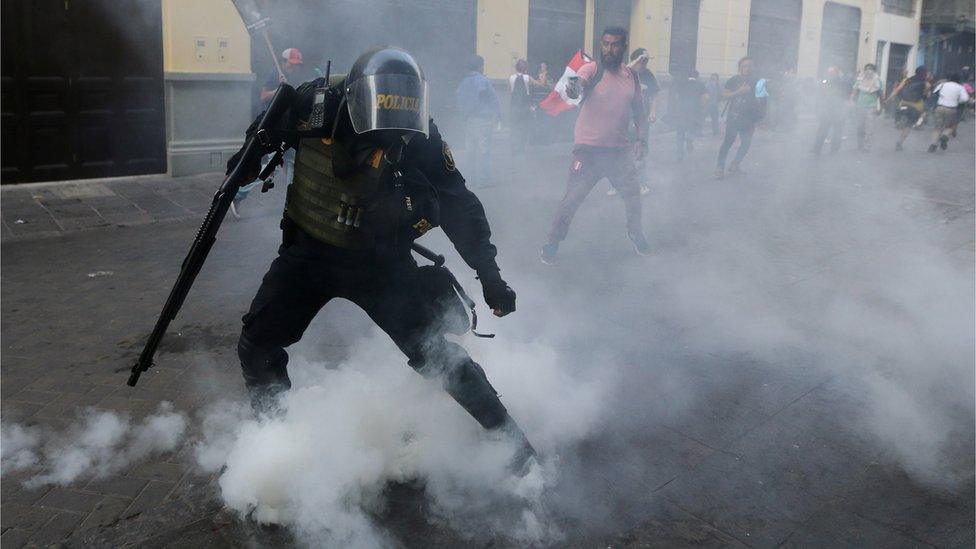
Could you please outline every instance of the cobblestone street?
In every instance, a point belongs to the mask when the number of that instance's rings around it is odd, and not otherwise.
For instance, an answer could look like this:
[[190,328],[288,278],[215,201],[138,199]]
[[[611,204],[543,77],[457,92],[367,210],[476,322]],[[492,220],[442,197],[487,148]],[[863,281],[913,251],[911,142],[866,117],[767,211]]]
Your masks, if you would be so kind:
[[[945,342],[972,351],[973,326],[943,325],[928,290],[971,312],[974,301],[974,142],[972,121],[964,123],[948,151],[927,154],[928,131],[912,134],[903,153],[894,152],[894,133],[886,120],[870,153],[855,153],[849,138],[840,153],[815,157],[807,153],[813,129],[804,124],[792,134],[758,132],[743,175],[716,182],[711,173],[719,140],[707,136],[681,165],[673,162],[673,133],[654,135],[644,218],[653,257],[634,256],[625,237],[621,205],[601,182],[583,205],[555,268],[539,264],[538,251],[565,184],[569,146],[551,145],[519,158],[498,156],[496,185],[477,191],[485,204],[503,272],[521,300],[512,321],[485,316],[483,328],[500,334],[492,343],[469,343],[476,359],[481,345],[518,346],[559,318],[577,320],[599,339],[576,340],[573,333],[548,334],[545,342],[561,357],[594,357],[599,352],[633,368],[604,405],[612,420],[559,453],[592,514],[556,518],[567,538],[559,546],[602,547],[752,546],[757,547],[972,547],[974,543],[974,421],[972,404],[946,402],[933,423],[903,425],[909,434],[937,428],[946,440],[936,461],[945,483],[926,475],[931,468],[878,419],[904,408],[879,406],[878,379],[907,387],[920,404],[947,384],[973,388],[973,363],[949,365],[969,376],[959,380],[929,380],[927,358]],[[226,219],[209,259],[163,343],[156,367],[133,389],[124,383],[146,339],[221,176],[213,174],[173,179],[162,176],[50,185],[5,186],[2,191],[2,423],[63,432],[88,408],[120,412],[138,422],[167,402],[190,418],[189,435],[173,451],[151,455],[105,477],[87,475],[67,485],[24,486],[37,470],[3,473],[0,541],[5,549],[65,543],[69,546],[229,547],[302,545],[287,528],[261,528],[224,508],[216,476],[199,472],[192,451],[201,410],[216,399],[246,400],[235,349],[241,318],[278,246],[283,183],[264,196],[256,191],[241,205],[242,220]],[[462,534],[427,520],[421,493],[391,487],[384,515],[372,518],[405,547],[451,547],[468,544]],[[326,363],[342,360],[369,329],[370,320],[347,301],[323,309],[295,352]],[[479,285],[439,231],[423,242],[449,256],[454,271],[484,312]],[[863,319],[900,319],[896,333]]]

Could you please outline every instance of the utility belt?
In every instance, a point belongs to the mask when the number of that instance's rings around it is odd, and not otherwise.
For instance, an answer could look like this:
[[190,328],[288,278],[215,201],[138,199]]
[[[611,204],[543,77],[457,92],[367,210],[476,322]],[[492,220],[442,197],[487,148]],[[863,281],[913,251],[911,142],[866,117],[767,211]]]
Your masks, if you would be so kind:
[[409,248],[405,247],[395,253],[378,253],[378,249],[355,249],[339,247],[322,241],[309,233],[298,225],[294,220],[290,219],[287,214],[282,218],[280,226],[282,230],[282,245],[287,248],[293,245],[297,245],[304,249],[342,262],[355,263],[394,263],[398,260],[409,259]]
[[[422,310],[419,314],[430,317],[436,324],[438,330],[461,336],[469,331],[474,335],[482,338],[493,338],[495,334],[484,334],[477,331],[478,319],[474,302],[467,294],[452,272],[444,266],[445,257],[415,243],[399,250],[395,256],[379,253],[375,250],[354,250],[340,248],[323,242],[311,235],[286,216],[280,221],[283,232],[283,247],[296,245],[342,263],[365,264],[388,266],[398,264],[415,270],[413,277],[406,276],[402,279],[414,279],[414,286],[421,296]],[[434,264],[417,267],[411,254],[411,250]]]

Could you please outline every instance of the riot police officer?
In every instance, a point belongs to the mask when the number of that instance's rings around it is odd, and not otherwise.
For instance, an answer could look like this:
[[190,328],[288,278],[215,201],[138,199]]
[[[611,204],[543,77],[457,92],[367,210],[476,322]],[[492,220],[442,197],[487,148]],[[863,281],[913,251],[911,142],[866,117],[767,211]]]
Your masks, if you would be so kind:
[[514,438],[520,449],[512,464],[519,469],[535,452],[500,400],[481,367],[460,346],[445,339],[442,312],[424,274],[409,252],[412,241],[439,225],[481,281],[485,300],[497,317],[514,312],[516,295],[501,277],[482,204],[466,186],[447,145],[427,113],[428,91],[422,71],[409,52],[389,47],[369,50],[357,60],[347,76],[331,84],[320,78],[301,86],[280,133],[297,151],[293,181],[288,190],[282,225],[283,242],[244,319],[237,349],[253,407],[260,412],[272,409],[277,395],[290,387],[285,347],[297,342],[318,311],[332,298],[346,298],[362,308],[408,357],[408,364],[425,377],[441,379],[445,390],[486,429],[499,430]]

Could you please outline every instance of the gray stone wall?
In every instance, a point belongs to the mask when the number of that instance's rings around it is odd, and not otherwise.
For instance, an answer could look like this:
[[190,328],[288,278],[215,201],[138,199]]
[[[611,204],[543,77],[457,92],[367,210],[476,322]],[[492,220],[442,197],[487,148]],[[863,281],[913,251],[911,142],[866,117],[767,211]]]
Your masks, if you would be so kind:
[[164,77],[165,84],[166,132],[168,170],[170,175],[179,176],[218,171],[222,171],[227,160],[242,145],[244,132],[251,121],[251,98],[254,74],[203,73],[189,73],[167,72]]

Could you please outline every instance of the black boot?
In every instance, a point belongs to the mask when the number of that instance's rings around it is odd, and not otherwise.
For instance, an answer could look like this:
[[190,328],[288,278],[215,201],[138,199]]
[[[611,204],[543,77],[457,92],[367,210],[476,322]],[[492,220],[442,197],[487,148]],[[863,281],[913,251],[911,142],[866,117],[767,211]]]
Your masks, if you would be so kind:
[[530,471],[532,463],[538,459],[536,451],[529,441],[524,433],[511,416],[508,416],[505,422],[500,426],[497,429],[516,444],[516,450],[507,466],[508,471],[512,474],[519,477],[523,477]]
[[249,337],[242,333],[238,343],[238,352],[241,363],[244,380],[249,393],[252,409],[257,417],[268,415],[274,416],[280,413],[279,401],[280,395],[291,387],[291,383],[287,373],[288,354],[281,347],[271,348],[263,347],[254,343]]

